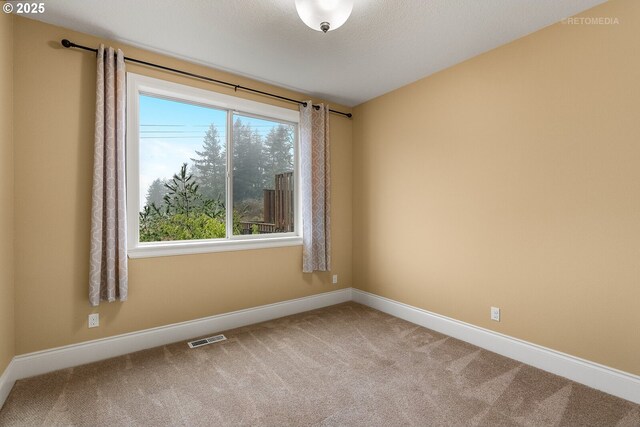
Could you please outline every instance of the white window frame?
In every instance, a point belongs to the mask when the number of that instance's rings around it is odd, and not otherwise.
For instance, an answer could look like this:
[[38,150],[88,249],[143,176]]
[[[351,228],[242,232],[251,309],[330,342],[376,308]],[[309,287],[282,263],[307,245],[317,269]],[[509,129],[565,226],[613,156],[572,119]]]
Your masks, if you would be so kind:
[[[300,115],[299,111],[279,107],[150,77],[128,72],[127,77],[127,112],[126,145],[128,254],[129,258],[140,258],[268,248],[302,245],[300,165],[299,156],[299,129]],[[141,94],[220,109],[227,110],[227,148],[226,211],[227,237],[218,239],[160,242],[139,242],[139,204],[140,200],[139,177],[140,124],[139,119],[140,106],[139,101]],[[233,235],[228,217],[233,213],[232,194],[232,168],[231,135],[233,114],[240,114],[295,125],[294,164],[294,232],[256,235]]]

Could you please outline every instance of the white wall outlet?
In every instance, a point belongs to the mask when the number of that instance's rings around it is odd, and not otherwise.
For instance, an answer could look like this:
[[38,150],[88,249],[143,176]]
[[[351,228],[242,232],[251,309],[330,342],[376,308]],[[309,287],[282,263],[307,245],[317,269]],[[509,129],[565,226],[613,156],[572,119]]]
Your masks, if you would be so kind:
[[332,282],[333,284],[337,284],[338,282],[338,275],[336,274],[335,273],[332,277]]
[[89,314],[88,319],[88,327],[90,328],[94,328],[99,326],[99,314],[97,313],[92,313],[94,314]]
[[496,307],[491,307],[491,320],[498,321],[499,323],[500,319],[500,308]]

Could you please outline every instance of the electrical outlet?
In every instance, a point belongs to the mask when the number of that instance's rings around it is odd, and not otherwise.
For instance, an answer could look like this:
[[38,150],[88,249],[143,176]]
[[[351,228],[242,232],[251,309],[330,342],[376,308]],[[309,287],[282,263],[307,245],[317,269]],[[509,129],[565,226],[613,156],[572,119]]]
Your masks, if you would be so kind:
[[500,319],[500,308],[496,307],[491,307],[491,320],[498,321],[499,323]]
[[334,274],[332,278],[332,282],[333,284],[337,284],[338,282],[338,275],[336,274]]
[[88,327],[90,328],[94,328],[99,326],[99,314],[97,313],[92,313],[94,314],[89,314],[88,319]]

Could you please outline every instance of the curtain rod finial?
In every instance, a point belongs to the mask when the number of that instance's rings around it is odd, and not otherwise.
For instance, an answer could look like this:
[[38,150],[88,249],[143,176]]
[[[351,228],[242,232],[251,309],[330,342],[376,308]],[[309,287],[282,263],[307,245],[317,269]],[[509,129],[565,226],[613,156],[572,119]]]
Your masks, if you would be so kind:
[[62,39],[61,42],[62,46],[66,48],[70,48],[72,45],[72,43],[67,39]]

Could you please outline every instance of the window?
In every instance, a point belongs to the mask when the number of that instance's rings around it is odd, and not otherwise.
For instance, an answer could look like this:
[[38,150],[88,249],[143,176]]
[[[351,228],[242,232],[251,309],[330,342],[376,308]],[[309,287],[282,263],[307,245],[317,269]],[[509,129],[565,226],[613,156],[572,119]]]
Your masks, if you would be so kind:
[[298,132],[299,112],[139,75],[128,73],[127,138],[127,203],[129,257],[138,257],[171,255],[294,245],[302,244],[299,207],[298,172]]

